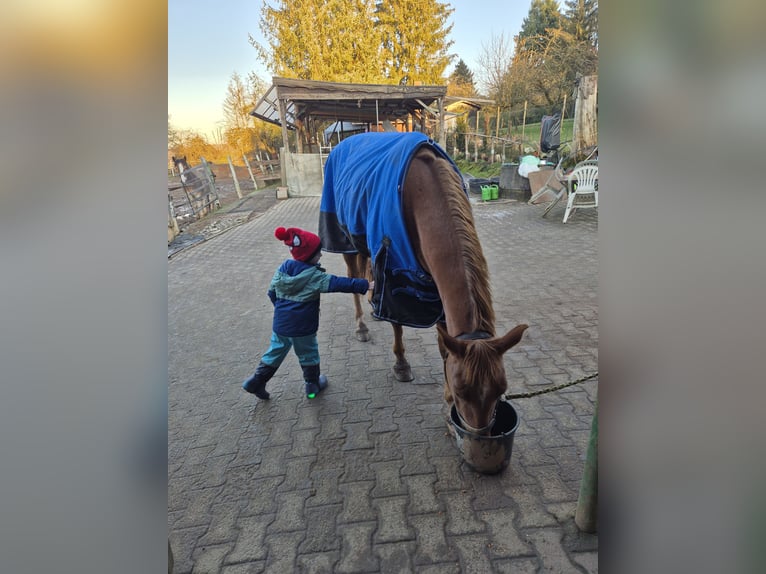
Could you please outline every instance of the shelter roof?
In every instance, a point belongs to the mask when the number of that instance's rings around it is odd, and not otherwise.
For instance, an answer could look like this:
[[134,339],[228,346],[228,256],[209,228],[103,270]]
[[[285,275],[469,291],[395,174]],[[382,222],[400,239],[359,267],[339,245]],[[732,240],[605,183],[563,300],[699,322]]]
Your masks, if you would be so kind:
[[273,77],[271,87],[249,114],[265,121],[281,126],[279,100],[285,101],[285,121],[287,129],[295,129],[297,120],[303,121],[306,117],[357,122],[374,123],[378,121],[400,119],[424,109],[433,114],[439,110],[434,103],[446,95],[446,86],[410,86],[379,84],[356,84]]

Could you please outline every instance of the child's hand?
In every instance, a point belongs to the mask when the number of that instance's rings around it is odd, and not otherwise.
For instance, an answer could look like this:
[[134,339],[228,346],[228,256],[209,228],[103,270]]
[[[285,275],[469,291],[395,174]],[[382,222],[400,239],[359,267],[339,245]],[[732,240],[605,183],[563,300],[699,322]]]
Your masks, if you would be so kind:
[[369,281],[368,291],[373,291],[374,289],[374,281]]

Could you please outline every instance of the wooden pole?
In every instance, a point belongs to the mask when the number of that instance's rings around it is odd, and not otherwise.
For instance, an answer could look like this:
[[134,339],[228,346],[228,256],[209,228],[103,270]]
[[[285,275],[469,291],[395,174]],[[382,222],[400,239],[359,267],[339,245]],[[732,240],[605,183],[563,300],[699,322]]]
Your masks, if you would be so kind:
[[289,153],[290,148],[289,147],[288,135],[286,123],[287,119],[286,105],[284,100],[280,98],[279,103],[280,121],[283,140],[283,145],[286,153]]
[[564,96],[563,102],[561,115],[562,123],[563,125],[563,120],[565,116],[566,106],[567,96],[565,93]]
[[478,161],[478,145],[479,137],[478,139],[479,127],[479,116],[480,110],[477,109],[476,116],[476,132],[477,136],[474,137],[474,162],[477,163]]
[[[501,111],[499,105],[497,108],[496,131],[495,137],[497,141],[499,139],[499,135],[501,119]],[[495,150],[494,146],[496,141],[492,141],[492,155],[491,162],[495,162]]]
[[444,114],[444,103],[443,98],[438,98],[439,121],[439,125],[438,129],[439,137],[439,143],[442,148],[446,148],[446,134]]
[[527,102],[525,99],[524,106],[523,114],[522,127],[522,132],[520,148],[520,154],[521,154],[523,147],[525,135],[525,129],[527,110]]
[[575,518],[575,522],[579,529],[585,532],[597,532],[598,486],[598,403],[597,401],[593,417],[589,442],[583,474],[581,482]]
[[255,191],[259,189],[258,188],[256,180],[253,174],[252,170],[245,154],[243,154],[243,157],[245,164],[247,168],[252,181],[253,181]]
[[243,198],[240,188],[239,184],[233,164],[230,156],[227,156],[231,174],[234,181],[235,188],[238,198],[241,199]]

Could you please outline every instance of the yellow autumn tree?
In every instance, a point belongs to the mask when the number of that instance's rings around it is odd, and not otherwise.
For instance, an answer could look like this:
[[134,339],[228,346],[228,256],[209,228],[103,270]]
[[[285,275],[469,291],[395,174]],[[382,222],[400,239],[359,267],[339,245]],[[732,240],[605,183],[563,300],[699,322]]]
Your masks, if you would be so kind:
[[275,75],[293,78],[332,81],[372,82],[379,78],[378,46],[380,42],[374,19],[374,3],[370,0],[279,0],[274,6],[264,3],[261,15],[260,27],[267,42],[266,46],[260,44],[250,35],[250,42],[257,50],[260,58]]
[[364,83],[407,83],[444,84],[442,76],[451,58],[447,52],[452,43],[447,39],[452,27],[446,22],[453,9],[434,0],[277,0],[272,4],[265,2],[261,13],[260,28],[267,42],[263,45],[250,36],[250,42],[256,49],[260,58],[274,75],[303,79]]
[[435,0],[382,0],[377,3],[379,24],[383,39],[381,58],[386,79],[390,82],[409,85],[419,84],[436,85],[445,83],[443,75],[452,58],[448,52],[454,41],[448,39],[453,26],[447,22],[454,9]]

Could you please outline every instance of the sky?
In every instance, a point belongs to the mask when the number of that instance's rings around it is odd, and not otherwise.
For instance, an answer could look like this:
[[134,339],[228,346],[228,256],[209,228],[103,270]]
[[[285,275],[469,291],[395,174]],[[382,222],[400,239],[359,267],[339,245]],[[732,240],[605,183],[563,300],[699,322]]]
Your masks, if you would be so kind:
[[[256,50],[248,41],[249,34],[262,44],[266,44],[259,27],[262,0],[168,0],[168,119],[175,129],[196,131],[212,139],[217,129],[223,125],[223,103],[232,74],[236,72],[243,78],[253,71],[270,85],[271,75],[258,59]],[[450,72],[461,58],[476,75],[478,68],[477,62],[482,50],[492,36],[498,37],[503,33],[509,42],[520,30],[522,22],[528,13],[531,0],[454,0],[448,2],[454,10],[449,22],[454,25],[450,37],[454,42],[449,52],[457,56],[446,72]]]

